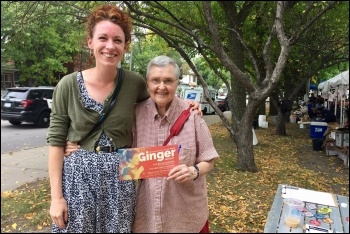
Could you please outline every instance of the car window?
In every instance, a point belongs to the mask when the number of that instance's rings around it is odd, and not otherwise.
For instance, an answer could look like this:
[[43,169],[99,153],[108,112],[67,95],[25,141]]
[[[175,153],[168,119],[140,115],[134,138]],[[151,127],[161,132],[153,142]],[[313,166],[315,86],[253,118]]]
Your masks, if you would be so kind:
[[28,95],[27,99],[41,99],[43,95],[43,91],[41,90],[31,90],[29,94]]
[[27,94],[27,90],[7,90],[7,91],[3,96],[3,98],[9,98],[22,99],[26,99]]
[[53,90],[44,90],[43,95],[43,99],[52,99]]

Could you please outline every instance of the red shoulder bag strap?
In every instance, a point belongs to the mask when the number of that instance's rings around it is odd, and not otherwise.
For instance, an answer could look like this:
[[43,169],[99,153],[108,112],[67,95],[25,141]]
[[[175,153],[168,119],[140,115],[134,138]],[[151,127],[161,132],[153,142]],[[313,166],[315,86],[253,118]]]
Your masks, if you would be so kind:
[[190,110],[192,107],[192,105],[190,105],[190,107],[182,112],[175,122],[171,129],[170,130],[170,134],[164,143],[163,146],[167,145],[171,138],[174,136],[178,135],[183,126],[183,125],[189,117],[190,115]]

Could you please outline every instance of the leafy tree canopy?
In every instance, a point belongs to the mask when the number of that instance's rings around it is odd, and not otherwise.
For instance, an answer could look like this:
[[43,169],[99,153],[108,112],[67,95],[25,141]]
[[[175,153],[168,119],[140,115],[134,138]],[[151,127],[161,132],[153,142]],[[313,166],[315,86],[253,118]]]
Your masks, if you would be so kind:
[[84,35],[82,25],[78,19],[80,15],[71,14],[72,9],[59,5],[51,5],[47,2],[1,2],[1,15],[2,27],[1,31],[2,59],[1,61],[2,65],[9,61],[13,61],[15,65],[20,71],[20,81],[27,84],[36,85],[50,84],[56,81],[54,77],[54,73],[66,73],[65,63],[72,62],[74,57],[78,54],[81,49],[81,42]]

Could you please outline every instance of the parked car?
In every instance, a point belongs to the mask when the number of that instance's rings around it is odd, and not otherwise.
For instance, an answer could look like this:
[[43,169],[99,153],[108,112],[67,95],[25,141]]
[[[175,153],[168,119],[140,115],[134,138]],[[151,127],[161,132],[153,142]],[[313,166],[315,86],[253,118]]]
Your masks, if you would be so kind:
[[215,101],[218,107],[222,112],[227,111],[229,110],[228,101],[227,102],[227,97],[226,97],[223,99],[217,98],[216,101]]
[[52,96],[55,87],[49,87],[44,86],[40,87],[18,87],[8,88],[4,94],[1,98],[1,120],[8,120],[11,124],[15,125],[19,125],[23,122],[35,123],[37,125],[45,128],[49,127],[50,119]]

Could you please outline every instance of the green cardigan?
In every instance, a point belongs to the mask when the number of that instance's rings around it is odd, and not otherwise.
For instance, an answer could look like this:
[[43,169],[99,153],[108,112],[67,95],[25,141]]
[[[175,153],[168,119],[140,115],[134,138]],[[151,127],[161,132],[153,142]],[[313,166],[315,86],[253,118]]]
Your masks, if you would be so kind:
[[[95,150],[93,149],[103,130],[113,142],[115,147],[132,146],[132,127],[134,112],[134,104],[149,98],[149,94],[146,87],[146,83],[142,76],[131,71],[124,70],[124,78],[122,86],[114,106],[104,122],[100,126],[97,130],[89,134],[90,131],[98,121],[99,117],[99,113],[93,110],[85,108],[82,102],[76,77],[77,72],[72,73],[63,77],[59,82],[54,90],[53,97],[49,130],[48,128],[47,142],[49,145],[60,146],[65,146],[67,140],[74,142],[78,142],[82,148],[91,151]],[[105,101],[104,106],[103,113],[106,111],[110,101],[111,94]]]

